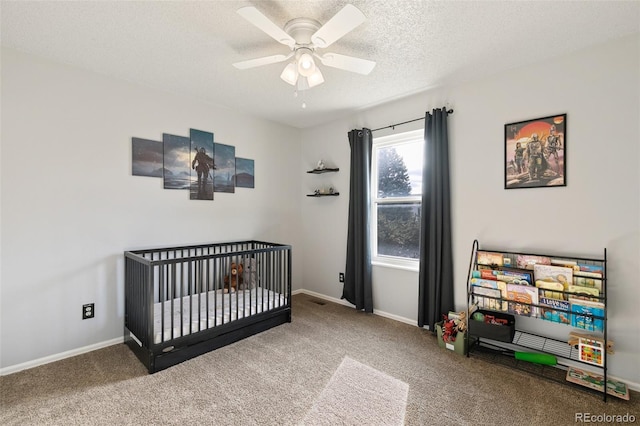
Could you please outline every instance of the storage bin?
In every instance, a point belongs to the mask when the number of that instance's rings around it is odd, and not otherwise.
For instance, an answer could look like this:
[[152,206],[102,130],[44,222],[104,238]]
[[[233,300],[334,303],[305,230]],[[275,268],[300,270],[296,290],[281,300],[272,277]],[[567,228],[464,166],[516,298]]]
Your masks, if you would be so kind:
[[511,314],[493,311],[479,309],[478,312],[480,312],[486,316],[489,315],[499,319],[503,319],[507,320],[507,324],[505,325],[492,324],[474,320],[472,315],[468,322],[470,336],[475,336],[488,339],[510,343],[512,342],[515,332],[515,317]]
[[[468,349],[466,343],[466,333],[457,333],[455,341],[451,342],[444,342],[443,337],[443,332],[442,327],[443,321],[436,323],[436,328],[439,346],[446,349],[451,350],[461,355],[466,355]],[[472,343],[471,340],[470,338],[470,343]]]

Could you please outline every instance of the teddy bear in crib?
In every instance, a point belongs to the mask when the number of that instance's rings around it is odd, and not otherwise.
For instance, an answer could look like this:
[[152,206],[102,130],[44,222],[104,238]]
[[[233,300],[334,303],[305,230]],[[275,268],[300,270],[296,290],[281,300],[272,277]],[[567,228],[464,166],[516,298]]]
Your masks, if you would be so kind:
[[230,274],[227,274],[224,279],[224,293],[234,292],[242,285],[243,279],[243,265],[241,264],[231,263]]
[[254,289],[257,285],[257,262],[255,258],[248,258],[243,261],[243,276],[242,283],[239,289],[244,290],[249,290]]

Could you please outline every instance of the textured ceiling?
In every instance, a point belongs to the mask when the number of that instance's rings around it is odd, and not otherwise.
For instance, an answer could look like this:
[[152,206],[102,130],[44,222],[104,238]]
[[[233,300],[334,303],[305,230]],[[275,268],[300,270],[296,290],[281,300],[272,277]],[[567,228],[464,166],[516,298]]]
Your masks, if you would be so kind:
[[[0,5],[2,45],[147,86],[190,97],[296,127],[305,128],[336,119],[356,110],[422,91],[435,86],[473,80],[508,69],[539,62],[615,38],[640,33],[640,1],[412,1],[408,0],[208,1],[2,1]],[[253,5],[280,27],[292,18],[307,17],[325,23],[347,3],[353,4],[367,16],[364,23],[325,50],[377,61],[377,65],[371,74],[364,76],[321,66],[326,82],[294,99],[293,88],[279,78],[285,62],[242,71],[231,66],[234,62],[277,54],[287,54],[289,50],[249,23],[235,12],[241,6]],[[308,107],[301,109],[302,96]]]

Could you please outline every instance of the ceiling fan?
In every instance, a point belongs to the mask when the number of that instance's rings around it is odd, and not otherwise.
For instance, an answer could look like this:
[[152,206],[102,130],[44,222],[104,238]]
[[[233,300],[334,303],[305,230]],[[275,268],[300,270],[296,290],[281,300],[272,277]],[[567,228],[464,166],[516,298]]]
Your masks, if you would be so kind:
[[353,5],[348,4],[323,25],[314,19],[306,18],[297,18],[287,22],[283,29],[279,27],[253,6],[244,7],[237,10],[239,14],[252,24],[280,43],[290,47],[290,54],[280,54],[237,62],[232,65],[242,70],[270,64],[279,63],[294,58],[284,69],[280,77],[289,84],[295,86],[300,91],[308,89],[323,83],[325,79],[313,58],[317,58],[323,65],[364,75],[368,75],[376,65],[374,61],[333,53],[325,53],[321,55],[317,50],[326,48],[364,22],[366,18],[362,12]]

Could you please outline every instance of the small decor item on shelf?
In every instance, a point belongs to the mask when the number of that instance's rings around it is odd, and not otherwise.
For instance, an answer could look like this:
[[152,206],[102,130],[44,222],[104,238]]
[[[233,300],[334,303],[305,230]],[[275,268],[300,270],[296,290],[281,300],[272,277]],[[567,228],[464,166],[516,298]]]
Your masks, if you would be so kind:
[[316,170],[324,170],[325,168],[325,166],[322,159],[320,159],[317,164]]

